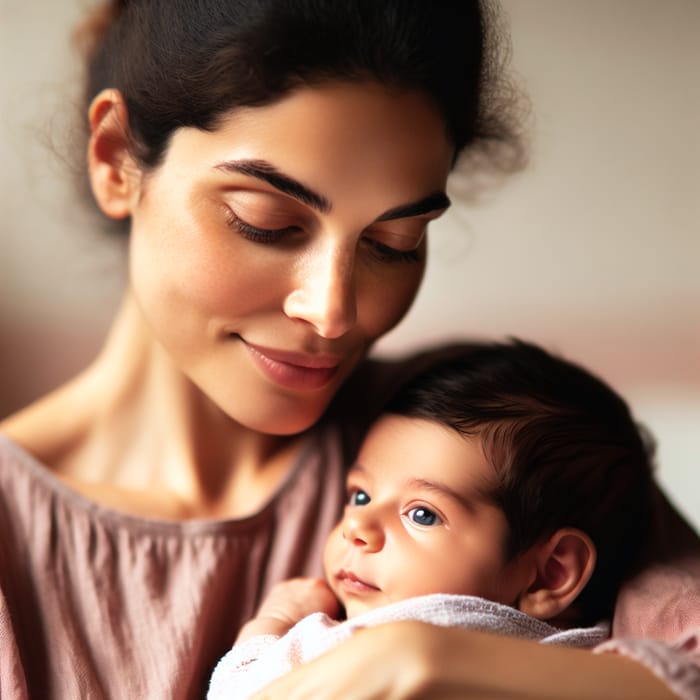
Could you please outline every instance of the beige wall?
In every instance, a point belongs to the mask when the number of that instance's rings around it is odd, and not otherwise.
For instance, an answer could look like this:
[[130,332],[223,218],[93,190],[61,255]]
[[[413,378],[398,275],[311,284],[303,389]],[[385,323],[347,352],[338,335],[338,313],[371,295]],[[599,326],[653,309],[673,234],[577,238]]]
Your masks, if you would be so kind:
[[[487,195],[478,205],[459,203],[431,232],[431,264],[419,301],[402,326],[380,343],[378,350],[391,353],[442,337],[515,335],[536,340],[593,368],[620,389],[660,441],[660,478],[687,514],[700,526],[700,274],[700,135],[700,2],[688,0],[504,0],[512,25],[515,66],[533,102],[533,147],[530,167]],[[67,31],[86,2],[78,0],[0,0],[0,145],[2,213],[0,247],[0,416],[70,376],[95,353],[117,302],[123,273],[121,245],[99,232],[74,199],[69,168],[46,146],[73,116],[76,100],[65,100],[64,82],[78,83],[66,42]],[[458,201],[457,180],[452,195]]]

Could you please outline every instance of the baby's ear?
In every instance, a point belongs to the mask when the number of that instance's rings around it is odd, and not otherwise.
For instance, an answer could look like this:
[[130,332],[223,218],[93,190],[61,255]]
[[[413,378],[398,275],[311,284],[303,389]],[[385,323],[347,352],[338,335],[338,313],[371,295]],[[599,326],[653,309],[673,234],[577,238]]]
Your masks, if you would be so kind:
[[130,149],[128,114],[125,102],[120,92],[114,89],[102,90],[93,100],[89,110],[89,121],[91,132],[88,148],[88,166],[92,191],[101,210],[110,218],[121,219],[129,216],[134,203],[138,201],[140,193],[141,172],[133,158]]
[[592,540],[583,532],[574,528],[564,528],[557,531],[546,541],[534,547],[531,553],[536,572],[534,581],[518,600],[518,609],[531,616],[543,620],[554,618],[570,606],[588,582],[594,570],[596,558],[596,551]]

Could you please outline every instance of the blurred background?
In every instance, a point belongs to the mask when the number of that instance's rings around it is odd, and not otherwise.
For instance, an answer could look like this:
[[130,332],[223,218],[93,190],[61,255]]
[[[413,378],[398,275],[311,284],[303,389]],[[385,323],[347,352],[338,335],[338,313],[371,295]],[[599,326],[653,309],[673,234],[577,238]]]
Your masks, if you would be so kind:
[[[403,324],[376,346],[380,354],[397,354],[433,341],[463,337],[500,338],[513,335],[538,342],[594,370],[627,397],[637,417],[651,429],[658,441],[658,477],[676,504],[700,529],[700,240],[700,3],[692,0],[502,0],[512,33],[514,71],[532,101],[530,166],[475,200],[463,196],[459,174],[451,186],[454,208],[431,229],[429,270],[417,303]],[[96,354],[120,297],[124,277],[124,246],[121,240],[102,231],[75,191],[76,147],[69,136],[77,117],[80,67],[69,43],[69,32],[89,4],[86,0],[0,0],[0,418],[69,378]]]

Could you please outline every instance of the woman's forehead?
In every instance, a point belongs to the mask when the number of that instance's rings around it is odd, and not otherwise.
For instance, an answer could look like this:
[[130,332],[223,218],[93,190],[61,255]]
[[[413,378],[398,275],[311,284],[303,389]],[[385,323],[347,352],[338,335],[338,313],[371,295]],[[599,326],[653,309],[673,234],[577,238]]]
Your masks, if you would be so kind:
[[[163,167],[186,179],[194,173],[217,170],[235,177],[247,174],[256,178],[298,183],[300,192],[312,192],[315,202],[323,202],[326,209],[336,205],[336,199],[363,189],[363,197],[379,195],[384,199],[377,216],[392,208],[420,202],[444,192],[453,152],[442,117],[429,100],[418,93],[396,93],[373,83],[344,83],[303,88],[270,105],[235,110],[220,120],[217,128],[211,131],[183,127],[174,134]],[[450,203],[442,196],[440,209]]]

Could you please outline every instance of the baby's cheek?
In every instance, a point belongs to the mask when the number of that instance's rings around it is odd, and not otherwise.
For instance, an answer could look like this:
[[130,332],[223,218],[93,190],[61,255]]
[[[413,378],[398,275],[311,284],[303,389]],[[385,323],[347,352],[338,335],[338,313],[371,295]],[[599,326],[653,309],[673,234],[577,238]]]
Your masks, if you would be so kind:
[[323,554],[323,562],[324,574],[326,578],[332,586],[332,576],[338,570],[342,553],[343,536],[342,533],[342,521],[336,525],[327,538]]
[[315,611],[325,612],[330,618],[337,618],[340,611],[340,605],[338,599],[330,586],[324,586],[323,588],[318,590],[315,600]]

